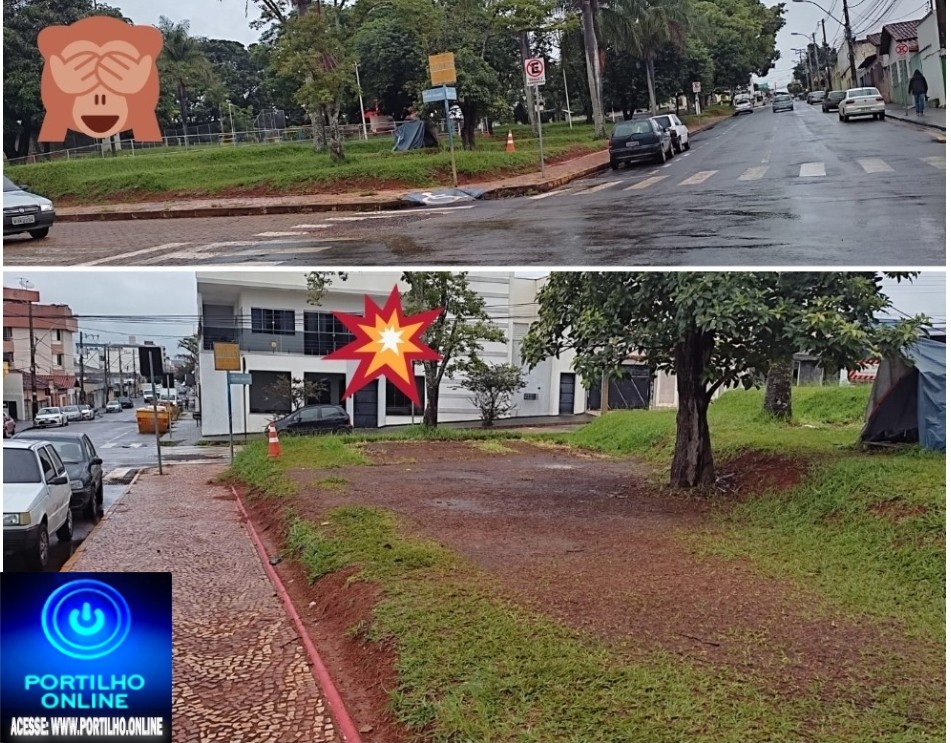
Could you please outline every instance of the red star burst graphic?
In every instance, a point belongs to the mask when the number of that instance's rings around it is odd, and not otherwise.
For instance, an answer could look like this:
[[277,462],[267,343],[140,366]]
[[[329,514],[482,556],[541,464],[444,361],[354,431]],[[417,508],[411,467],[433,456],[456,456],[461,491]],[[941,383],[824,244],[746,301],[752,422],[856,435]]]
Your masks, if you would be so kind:
[[342,397],[347,398],[382,375],[395,385],[417,406],[421,404],[413,373],[413,361],[441,360],[439,354],[420,340],[422,334],[441,312],[441,307],[409,316],[404,316],[398,288],[394,287],[384,307],[380,308],[369,295],[365,296],[365,312],[363,316],[336,312],[332,313],[357,337],[354,341],[326,356],[327,360],[358,360],[359,365]]

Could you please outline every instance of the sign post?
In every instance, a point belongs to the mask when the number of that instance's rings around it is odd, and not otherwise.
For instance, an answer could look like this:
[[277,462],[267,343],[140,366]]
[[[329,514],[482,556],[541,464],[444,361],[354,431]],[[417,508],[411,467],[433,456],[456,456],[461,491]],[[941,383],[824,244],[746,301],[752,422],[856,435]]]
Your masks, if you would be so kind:
[[232,385],[251,385],[252,375],[247,373],[238,373],[227,370],[228,408],[229,438],[230,459],[233,463],[234,456],[233,425],[232,400],[232,396],[231,389]]
[[[163,474],[158,414],[158,403],[155,376],[163,373],[163,363],[162,348],[152,345],[144,345],[138,347],[140,373],[151,381],[153,417],[153,425],[155,434],[159,475]],[[169,414],[169,424],[171,424],[171,418]]]
[[695,111],[696,115],[700,115],[700,108],[699,95],[701,91],[701,81],[694,81],[692,84],[692,89],[695,96]]
[[525,60],[524,67],[527,85],[530,91],[531,100],[529,102],[537,117],[541,173],[545,175],[545,164],[543,142],[541,111],[542,106],[539,102],[538,87],[545,84],[545,63],[543,58],[530,58]]
[[233,426],[233,416],[231,394],[231,385],[238,382],[232,382],[232,372],[241,371],[240,345],[236,343],[228,343],[218,342],[213,345],[215,371],[225,371],[227,375],[226,380],[227,407],[230,457],[232,462],[234,457]]
[[[458,182],[453,143],[452,124],[449,117],[449,100],[450,90],[447,85],[456,81],[456,72],[454,64],[454,54],[449,52],[429,56],[431,83],[435,86],[441,86],[447,133],[450,151],[453,187],[458,187]],[[454,87],[452,91],[455,96]]]

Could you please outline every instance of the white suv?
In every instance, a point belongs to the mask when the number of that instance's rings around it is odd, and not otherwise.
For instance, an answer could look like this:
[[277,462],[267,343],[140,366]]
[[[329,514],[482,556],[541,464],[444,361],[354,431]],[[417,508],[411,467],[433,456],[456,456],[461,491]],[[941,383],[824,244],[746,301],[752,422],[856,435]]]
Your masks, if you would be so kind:
[[22,553],[28,556],[33,567],[41,570],[46,567],[49,557],[50,531],[54,532],[61,543],[72,539],[73,526],[70,477],[62,460],[50,442],[14,439],[3,442],[3,553]]
[[40,409],[34,419],[34,423],[36,427],[41,428],[52,426],[64,426],[68,425],[68,419],[67,415],[61,407],[45,407]]
[[751,99],[747,95],[736,96],[733,102],[734,108],[733,115],[735,116],[741,113],[753,113],[754,109]]

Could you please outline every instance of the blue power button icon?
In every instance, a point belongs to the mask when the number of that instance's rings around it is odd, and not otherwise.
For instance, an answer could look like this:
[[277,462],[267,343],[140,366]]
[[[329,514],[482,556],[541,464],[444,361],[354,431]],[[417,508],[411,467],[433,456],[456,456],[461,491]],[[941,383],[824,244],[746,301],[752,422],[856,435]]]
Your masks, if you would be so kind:
[[42,610],[41,621],[44,634],[52,646],[65,655],[76,659],[89,660],[104,657],[119,648],[128,636],[131,626],[131,613],[125,598],[113,587],[100,581],[89,579],[80,579],[62,585],[49,596]]

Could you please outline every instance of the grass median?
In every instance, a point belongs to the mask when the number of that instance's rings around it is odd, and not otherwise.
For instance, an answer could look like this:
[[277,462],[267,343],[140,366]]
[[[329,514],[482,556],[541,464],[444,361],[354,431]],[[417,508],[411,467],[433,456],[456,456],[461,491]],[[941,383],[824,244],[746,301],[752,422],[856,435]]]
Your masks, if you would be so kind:
[[[371,464],[362,447],[366,441],[476,439],[490,451],[515,438],[570,446],[665,466],[672,444],[673,414],[667,410],[609,414],[576,433],[521,436],[515,433],[457,429],[401,431],[395,436],[286,439],[283,460],[268,460],[264,444],[252,444],[239,454],[233,472],[266,498],[285,498],[288,514],[285,547],[313,579],[357,565],[356,578],[380,585],[383,597],[368,625],[353,630],[370,640],[388,641],[397,649],[399,686],[391,695],[392,710],[416,739],[428,741],[706,741],[757,742],[768,740],[856,743],[879,739],[903,743],[944,740],[943,687],[933,680],[942,673],[944,639],[945,457],[919,450],[872,455],[854,449],[868,392],[861,388],[795,389],[793,424],[776,423],[761,416],[762,392],[729,392],[711,406],[711,430],[719,462],[749,450],[802,458],[809,471],[799,485],[781,492],[763,491],[720,508],[707,526],[680,534],[697,554],[751,563],[761,574],[796,585],[816,598],[812,610],[872,623],[899,640],[915,675],[883,663],[867,683],[865,703],[826,697],[818,686],[812,694],[778,695],[735,671],[694,663],[690,657],[647,649],[631,658],[600,637],[568,627],[543,613],[502,598],[493,577],[450,549],[410,531],[392,511],[358,502],[329,510],[319,521],[294,515],[295,497],[314,498],[313,492],[301,492],[288,473],[313,468],[336,488],[347,488],[346,479],[332,474],[338,468]],[[855,654],[868,654],[872,648],[855,647]],[[657,498],[678,497],[658,489]]]

